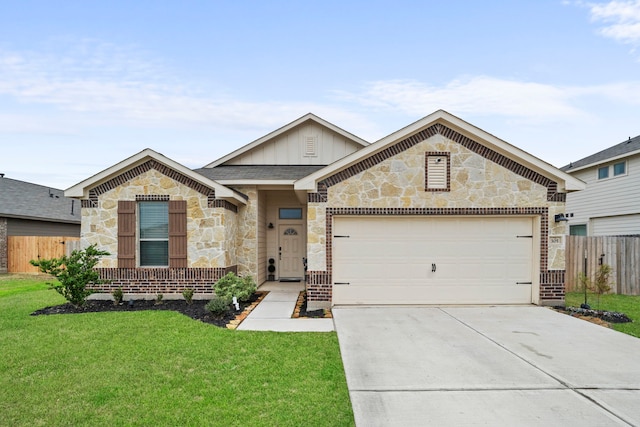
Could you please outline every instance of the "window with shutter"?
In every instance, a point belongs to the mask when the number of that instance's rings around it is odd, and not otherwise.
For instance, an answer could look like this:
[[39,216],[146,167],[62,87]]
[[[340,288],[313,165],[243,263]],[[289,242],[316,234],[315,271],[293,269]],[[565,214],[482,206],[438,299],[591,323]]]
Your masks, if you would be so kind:
[[118,248],[117,259],[119,268],[136,268],[135,258],[136,248],[136,203],[133,201],[118,201]]
[[450,191],[450,153],[435,153],[431,152],[426,154],[426,166],[425,164],[426,172],[425,187],[426,191]]

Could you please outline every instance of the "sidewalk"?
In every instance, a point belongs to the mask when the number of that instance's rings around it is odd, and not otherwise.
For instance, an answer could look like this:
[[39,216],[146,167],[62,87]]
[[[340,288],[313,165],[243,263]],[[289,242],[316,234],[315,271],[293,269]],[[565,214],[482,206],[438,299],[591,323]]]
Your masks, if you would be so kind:
[[290,318],[295,308],[299,293],[304,289],[304,283],[288,283],[271,282],[263,285],[257,290],[262,291],[269,291],[269,293],[236,329],[239,330],[265,331],[288,332],[329,332],[334,331],[333,319],[297,318]]

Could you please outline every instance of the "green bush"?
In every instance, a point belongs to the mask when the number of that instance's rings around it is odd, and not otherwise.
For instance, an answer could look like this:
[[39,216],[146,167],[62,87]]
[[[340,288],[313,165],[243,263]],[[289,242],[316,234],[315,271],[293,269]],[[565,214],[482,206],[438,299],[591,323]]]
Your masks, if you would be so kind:
[[182,294],[187,304],[187,305],[191,305],[194,293],[194,289],[192,288],[187,288],[183,290]]
[[215,297],[205,305],[206,310],[216,316],[222,316],[230,311],[230,300],[222,297]]
[[231,301],[234,296],[240,301],[247,301],[256,290],[256,284],[251,276],[246,276],[243,278],[238,277],[232,272],[230,272],[215,283],[214,288],[215,294],[219,297],[224,298]]
[[114,305],[118,305],[122,303],[123,302],[123,298],[124,296],[123,291],[121,287],[118,287],[118,288],[113,291],[112,290],[112,295],[114,298]]
[[94,270],[101,256],[109,255],[109,252],[98,250],[94,244],[83,250],[74,250],[69,258],[65,255],[60,258],[45,259],[39,260],[31,260],[30,263],[38,268],[41,272],[52,275],[57,279],[59,283],[46,282],[49,286],[60,294],[72,304],[78,307],[84,305],[86,298],[94,291],[86,289],[88,284],[99,284],[105,282],[100,280],[98,272]]

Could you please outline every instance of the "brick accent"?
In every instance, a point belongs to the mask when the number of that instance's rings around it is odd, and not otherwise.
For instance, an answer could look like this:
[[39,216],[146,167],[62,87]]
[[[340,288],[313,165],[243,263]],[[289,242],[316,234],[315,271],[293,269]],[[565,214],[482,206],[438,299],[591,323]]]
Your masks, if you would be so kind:
[[[96,195],[96,201],[98,196],[119,186],[124,184],[128,181],[137,176],[152,169],[154,169],[172,179],[192,189],[205,195],[210,196],[214,190],[202,184],[197,182],[191,178],[160,163],[154,160],[149,160],[111,179],[104,183],[97,186],[93,190]],[[212,196],[215,197],[215,192]]]
[[[451,154],[448,152],[430,152],[425,152],[425,191],[430,192],[447,192],[451,191]],[[428,160],[430,156],[435,156],[446,157],[446,188],[429,188],[428,177],[428,171],[429,167]]]
[[326,271],[307,271],[307,289],[309,301],[331,301],[332,279],[332,245],[333,235],[332,228],[334,215],[342,216],[353,215],[364,216],[368,215],[383,216],[402,216],[406,215],[417,216],[500,216],[535,215],[540,217],[540,302],[564,299],[564,280],[565,272],[561,270],[548,270],[548,235],[549,223],[547,207],[514,207],[510,208],[326,208]]
[[[547,201],[565,201],[565,193],[557,193],[557,184],[544,176],[465,136],[442,124],[435,124],[416,133],[353,165],[326,178],[318,184],[318,193],[310,193],[307,198],[311,202],[326,202],[326,188],[336,184],[384,161],[435,135],[439,134],[451,140],[460,144],[471,151],[523,177],[543,186],[547,187]],[[324,191],[325,196],[321,197]]]
[[8,273],[8,223],[7,218],[0,217],[0,274]]
[[156,201],[169,201],[171,196],[167,195],[136,195],[135,197],[135,201],[137,202]]
[[238,211],[238,207],[229,202],[225,200],[213,200],[208,202],[209,207],[219,208],[220,207],[228,210],[232,212],[237,213]]
[[193,288],[196,293],[213,293],[213,284],[229,272],[237,273],[237,265],[225,268],[97,268],[100,278],[109,282],[91,287],[92,289],[104,292],[110,292],[120,287],[126,293],[146,293],[150,294],[167,293],[180,293],[187,288]]

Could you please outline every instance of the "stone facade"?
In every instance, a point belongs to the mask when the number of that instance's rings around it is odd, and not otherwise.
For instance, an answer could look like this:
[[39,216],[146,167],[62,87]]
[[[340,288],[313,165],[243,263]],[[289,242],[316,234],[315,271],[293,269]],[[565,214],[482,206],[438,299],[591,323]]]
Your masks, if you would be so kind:
[[[327,307],[330,303],[326,285],[331,283],[331,218],[333,214],[405,215],[525,215],[541,217],[541,300],[562,300],[564,295],[558,285],[564,283],[564,241],[557,236],[565,234],[566,223],[554,223],[554,214],[564,212],[564,195],[554,194],[555,184],[532,172],[509,162],[495,152],[487,152],[469,140],[460,143],[461,136],[447,129],[433,132],[419,141],[400,141],[405,147],[398,148],[390,147],[386,155],[377,154],[377,159],[365,161],[340,175],[325,179],[326,191],[320,183],[318,193],[309,195],[308,214],[308,246],[309,270],[307,287],[311,308]],[[440,191],[427,191],[425,163],[427,153],[446,153],[449,164],[447,187]],[[557,281],[561,279],[560,283],[544,283],[550,281]],[[557,269],[555,276],[549,273]]]
[[[236,253],[237,215],[235,206],[221,201],[212,201],[209,196],[164,174],[155,168],[151,168],[134,176],[97,196],[97,200],[83,205],[82,212],[81,239],[83,248],[94,243],[101,249],[108,251],[110,255],[102,258],[98,267],[102,277],[112,282],[102,287],[109,289],[118,286],[129,292],[166,292],[172,289],[176,292],[190,284],[197,287],[197,292],[212,292],[211,285],[220,277],[230,271],[236,271]],[[167,196],[171,200],[185,200],[187,204],[187,269],[152,268],[128,269],[119,269],[117,260],[118,242],[118,200],[135,200],[147,196]]]
[[237,191],[248,196],[246,205],[238,208],[238,217],[237,232],[233,233],[229,232],[229,237],[235,238],[235,247],[237,259],[238,273],[241,276],[249,275],[257,277],[258,261],[258,191],[255,186],[244,186],[233,188]]

